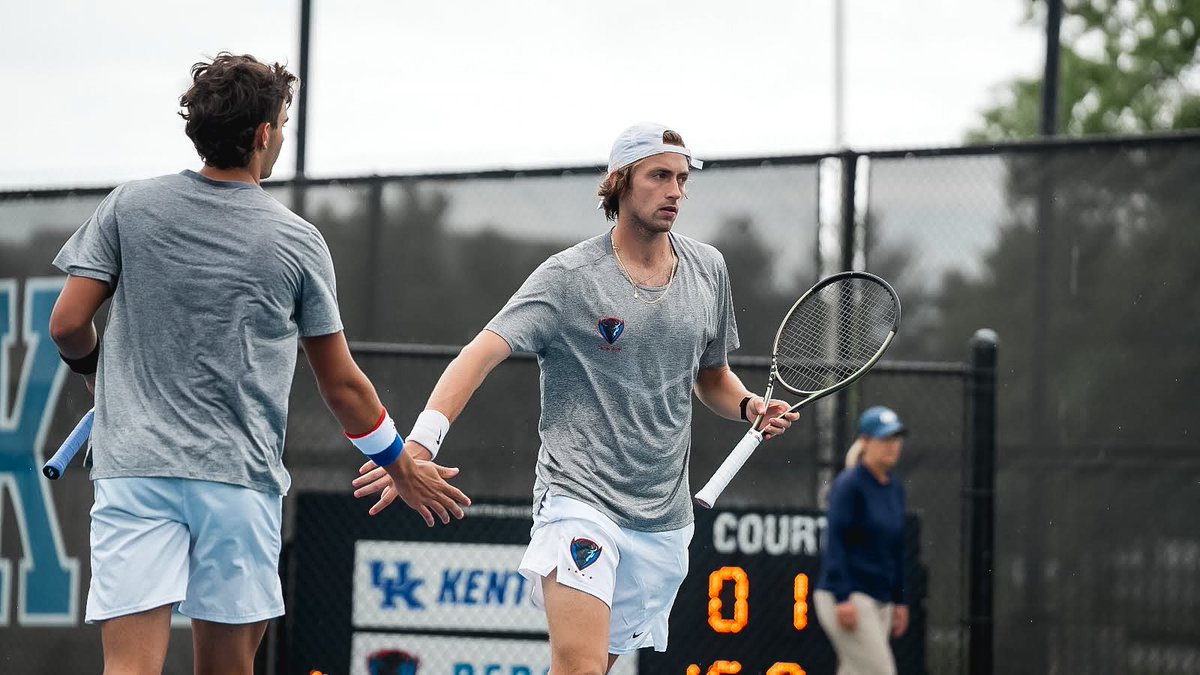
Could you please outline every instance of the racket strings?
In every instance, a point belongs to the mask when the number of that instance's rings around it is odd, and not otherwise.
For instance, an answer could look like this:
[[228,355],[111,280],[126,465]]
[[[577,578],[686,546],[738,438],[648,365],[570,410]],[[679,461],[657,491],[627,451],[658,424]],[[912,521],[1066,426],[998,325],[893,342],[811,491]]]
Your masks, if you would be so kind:
[[898,305],[894,296],[886,287],[870,279],[851,277],[828,284],[809,295],[796,307],[781,327],[776,346],[776,367],[780,381],[790,388],[805,392],[816,392],[833,386],[848,378],[874,359],[884,345],[895,324]]

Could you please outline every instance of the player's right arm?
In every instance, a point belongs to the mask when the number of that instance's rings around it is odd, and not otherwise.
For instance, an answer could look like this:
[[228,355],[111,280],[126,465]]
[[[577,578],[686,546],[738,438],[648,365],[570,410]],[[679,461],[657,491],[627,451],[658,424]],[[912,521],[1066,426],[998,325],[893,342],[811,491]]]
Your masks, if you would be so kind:
[[[302,338],[305,353],[315,375],[322,398],[351,438],[366,437],[377,427],[386,414],[373,385],[353,359],[343,333],[339,331],[332,334]],[[448,524],[450,517],[462,518],[464,513],[461,507],[471,503],[468,497],[445,480],[459,473],[456,469],[445,468],[420,459],[405,450],[379,470],[388,477],[393,493],[421,515],[429,526],[433,526],[435,517]]]
[[94,322],[95,315],[103,303],[111,294],[110,286],[105,282],[91,278],[70,275],[53,308],[49,324],[51,337],[63,358],[73,370],[83,376],[90,392],[94,390],[99,346],[99,338]]
[[468,344],[461,350],[459,354],[446,368],[428,399],[426,409],[434,409],[445,415],[450,422],[454,421],[461,413],[474,393],[492,370],[511,355],[511,349],[505,340],[491,330],[483,330]]
[[[442,374],[429,397],[425,410],[438,412],[450,423],[458,418],[475,392],[494,368],[509,357],[512,351],[507,341],[490,330],[483,330],[453,359]],[[365,497],[379,492],[380,498],[369,512],[373,515],[385,509],[394,499],[396,495],[391,486],[393,477],[368,460],[360,469],[360,476],[353,481],[355,497]],[[430,449],[413,440],[411,434],[404,447],[404,454],[428,459],[431,455]]]

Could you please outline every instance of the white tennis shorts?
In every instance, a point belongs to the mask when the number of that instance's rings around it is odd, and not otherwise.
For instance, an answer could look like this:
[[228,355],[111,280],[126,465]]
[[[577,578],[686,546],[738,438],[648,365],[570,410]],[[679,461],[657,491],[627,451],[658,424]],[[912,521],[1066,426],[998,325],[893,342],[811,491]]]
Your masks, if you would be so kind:
[[94,480],[95,503],[91,511],[91,577],[85,619],[88,624],[180,602],[179,613],[192,618],[228,624],[254,623],[284,614],[284,608],[278,566],[281,545],[281,496],[223,483],[175,478],[134,477]]
[[532,602],[543,609],[542,578],[556,570],[558,582],[597,597],[610,607],[609,653],[620,655],[648,647],[663,651],[667,650],[669,613],[680,585],[688,572],[688,548],[695,525],[663,532],[643,532],[620,527],[596,509],[580,501],[560,496],[548,496],[534,519],[530,542],[518,571],[530,581]]

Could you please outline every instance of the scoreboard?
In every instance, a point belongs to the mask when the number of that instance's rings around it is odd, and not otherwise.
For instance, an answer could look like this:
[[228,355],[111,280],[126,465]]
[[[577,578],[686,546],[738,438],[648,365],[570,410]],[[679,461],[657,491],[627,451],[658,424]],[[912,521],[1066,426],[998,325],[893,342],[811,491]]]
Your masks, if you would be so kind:
[[[529,538],[530,505],[518,503],[476,504],[466,518],[447,527],[427,528],[417,516],[399,508],[375,517],[367,516],[365,503],[347,495],[297,494],[295,528],[285,556],[285,591],[288,605],[281,663],[284,672],[344,672],[371,675],[546,675],[549,663],[544,616],[528,600],[528,584],[514,569]],[[670,622],[670,648],[665,654],[644,650],[618,661],[612,675],[833,674],[837,660],[817,620],[811,598],[819,576],[824,514],[809,510],[697,509],[688,573],[676,599]],[[907,537],[910,626],[907,635],[893,642],[900,674],[924,675],[924,575],[916,554],[918,522],[910,516]]]
[[[696,530],[690,549],[689,573],[680,589],[671,616],[669,650],[661,654],[643,650],[639,657],[639,671],[679,675],[716,675],[727,673],[787,675],[835,673],[836,656],[816,617],[812,596],[820,575],[820,556],[826,521],[823,512],[812,510],[717,510],[696,509]],[[910,603],[910,626],[905,636],[892,642],[900,674],[925,674],[924,659],[925,615],[923,609],[925,577],[917,557],[918,521],[910,516],[906,536],[907,583]]]

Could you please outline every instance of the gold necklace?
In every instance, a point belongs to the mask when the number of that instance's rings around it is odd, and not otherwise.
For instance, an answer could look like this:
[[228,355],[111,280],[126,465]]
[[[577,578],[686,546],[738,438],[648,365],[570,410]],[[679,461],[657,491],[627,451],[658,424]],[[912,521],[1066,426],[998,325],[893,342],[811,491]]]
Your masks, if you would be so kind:
[[614,241],[613,246],[614,256],[621,270],[626,278],[634,289],[633,297],[641,302],[645,304],[652,305],[657,304],[665,298],[676,276],[679,261],[678,256],[675,252],[673,246],[671,249],[673,260],[671,272],[666,286],[663,288],[660,296],[652,301],[646,300],[641,297],[641,290],[637,282],[635,282],[619,255],[619,248]]

